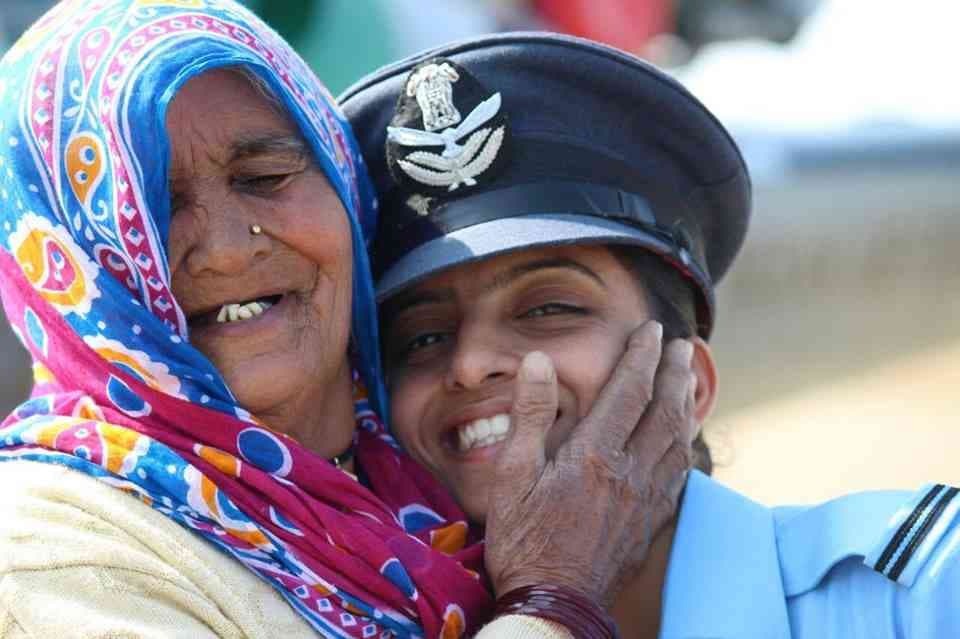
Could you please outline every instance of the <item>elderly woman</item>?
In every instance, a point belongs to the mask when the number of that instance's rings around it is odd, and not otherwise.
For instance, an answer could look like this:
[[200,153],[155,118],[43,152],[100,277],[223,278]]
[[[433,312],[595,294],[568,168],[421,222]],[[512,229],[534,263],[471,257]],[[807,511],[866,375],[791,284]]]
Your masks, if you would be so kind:
[[[750,185],[744,161],[730,136],[707,109],[669,76],[625,53],[579,39],[545,34],[507,34],[460,42],[396,63],[359,82],[340,99],[357,133],[381,196],[381,229],[375,253],[393,431],[405,448],[445,484],[473,520],[487,522],[487,565],[494,576],[510,560],[499,552],[498,540],[550,527],[560,539],[591,519],[592,509],[570,501],[576,520],[548,517],[534,508],[511,512],[498,501],[507,493],[538,496],[535,478],[554,473],[581,446],[587,422],[576,422],[608,399],[610,377],[628,340],[649,340],[658,321],[668,342],[660,373],[687,402],[685,409],[700,423],[708,418],[717,395],[718,376],[707,340],[714,325],[713,285],[725,274],[744,240],[750,209]],[[699,471],[689,476],[677,518],[653,537],[646,563],[626,580],[611,609],[624,637],[636,638],[931,639],[960,636],[960,502],[957,489],[936,484],[920,491],[863,493],[809,508],[766,508],[724,487]],[[517,381],[529,376],[533,363],[550,391],[540,421],[516,418]],[[615,443],[624,460],[656,454],[636,431],[624,431]],[[698,466],[709,474],[709,455],[704,447]],[[512,470],[512,482],[497,476],[505,466]]]
[[[0,218],[0,289],[8,318],[34,361],[35,393],[0,425],[0,633],[4,636],[455,637],[474,632],[490,615],[492,604],[479,546],[460,510],[431,477],[400,453],[376,416],[385,403],[378,375],[377,330],[365,246],[374,223],[371,190],[347,125],[305,65],[276,35],[245,10],[226,0],[94,0],[60,4],[23,36],[0,64]],[[496,552],[514,558],[488,580],[494,595],[514,594],[500,609],[520,612],[546,585],[606,633],[610,627],[594,605],[615,590],[625,553],[642,561],[647,537],[634,531],[666,521],[686,466],[677,464],[661,480],[663,499],[646,509],[648,492],[621,490],[643,479],[639,471],[576,494],[585,503],[607,503],[563,545],[551,544],[549,530],[501,541]],[[646,402],[635,392],[631,401],[611,401],[607,424],[635,424]],[[569,505],[548,499],[524,501],[504,499],[506,511],[562,512]],[[649,347],[628,353],[619,383],[626,385]],[[525,616],[502,619],[512,628],[538,627]],[[520,395],[536,407],[538,385],[533,381]],[[567,485],[545,477],[544,487]],[[612,521],[618,535],[602,535]]]

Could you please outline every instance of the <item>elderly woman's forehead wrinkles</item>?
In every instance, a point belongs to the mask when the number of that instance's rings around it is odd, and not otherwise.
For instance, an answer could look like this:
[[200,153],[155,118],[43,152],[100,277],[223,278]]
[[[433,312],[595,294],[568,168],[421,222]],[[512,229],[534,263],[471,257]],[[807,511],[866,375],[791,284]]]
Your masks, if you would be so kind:
[[226,161],[210,150],[205,149],[203,145],[190,144],[188,148],[178,152],[174,151],[168,174],[168,186],[172,189],[176,188],[182,190],[186,188],[191,184],[196,182],[215,178],[222,173],[227,165]]

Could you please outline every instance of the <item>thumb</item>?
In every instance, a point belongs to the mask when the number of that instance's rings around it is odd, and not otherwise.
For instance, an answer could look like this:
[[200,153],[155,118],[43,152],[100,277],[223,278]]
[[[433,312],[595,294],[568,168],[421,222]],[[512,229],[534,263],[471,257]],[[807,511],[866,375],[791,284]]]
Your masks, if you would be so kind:
[[558,403],[558,395],[556,375],[551,359],[543,352],[533,351],[524,357],[516,378],[511,418],[511,433],[498,459],[496,484],[505,486],[512,492],[526,493],[536,482],[542,472],[546,462],[545,441],[547,432],[555,420]]

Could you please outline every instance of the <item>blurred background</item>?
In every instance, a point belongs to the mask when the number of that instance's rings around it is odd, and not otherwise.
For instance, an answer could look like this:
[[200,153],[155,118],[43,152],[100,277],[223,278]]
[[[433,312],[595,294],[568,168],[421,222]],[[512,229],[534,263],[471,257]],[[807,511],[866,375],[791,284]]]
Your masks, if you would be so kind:
[[[249,5],[292,42],[334,94],[376,67],[424,48],[479,33],[516,29],[544,29],[566,32],[613,44],[667,67],[725,122],[741,145],[755,180],[755,209],[745,249],[719,291],[720,318],[713,342],[721,371],[721,402],[707,429],[722,480],[766,503],[808,502],[863,488],[916,487],[929,480],[960,484],[960,114],[956,64],[960,57],[960,4],[954,0],[914,0],[910,3],[869,0],[246,0]],[[29,394],[28,361],[4,323],[0,329],[0,415]],[[0,0],[0,52],[53,3],[48,0]]]

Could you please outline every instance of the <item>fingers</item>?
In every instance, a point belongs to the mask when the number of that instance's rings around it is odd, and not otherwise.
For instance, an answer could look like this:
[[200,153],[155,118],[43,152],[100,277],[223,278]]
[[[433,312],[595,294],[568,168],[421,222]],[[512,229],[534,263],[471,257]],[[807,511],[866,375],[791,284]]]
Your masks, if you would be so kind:
[[510,491],[525,490],[534,484],[542,471],[546,461],[545,452],[546,433],[555,420],[558,408],[558,394],[556,374],[551,360],[546,354],[534,351],[524,357],[516,379],[511,419],[511,433],[498,457],[497,468],[497,484],[504,480],[510,482],[507,487]]
[[626,351],[586,418],[580,421],[571,435],[571,441],[598,443],[602,450],[621,451],[652,398],[654,377],[661,354],[662,324],[652,320],[639,327],[629,338]]
[[656,503],[650,505],[660,511],[662,517],[669,519],[676,510],[682,490],[694,462],[694,454],[691,446],[680,442],[675,442],[667,451],[659,461],[652,474],[655,491],[654,499]]
[[627,452],[634,456],[641,467],[651,469],[674,443],[690,446],[699,428],[695,416],[695,392],[697,379],[691,367],[694,350],[693,344],[687,340],[678,339],[670,342],[665,349],[654,383],[654,396],[627,443]]

